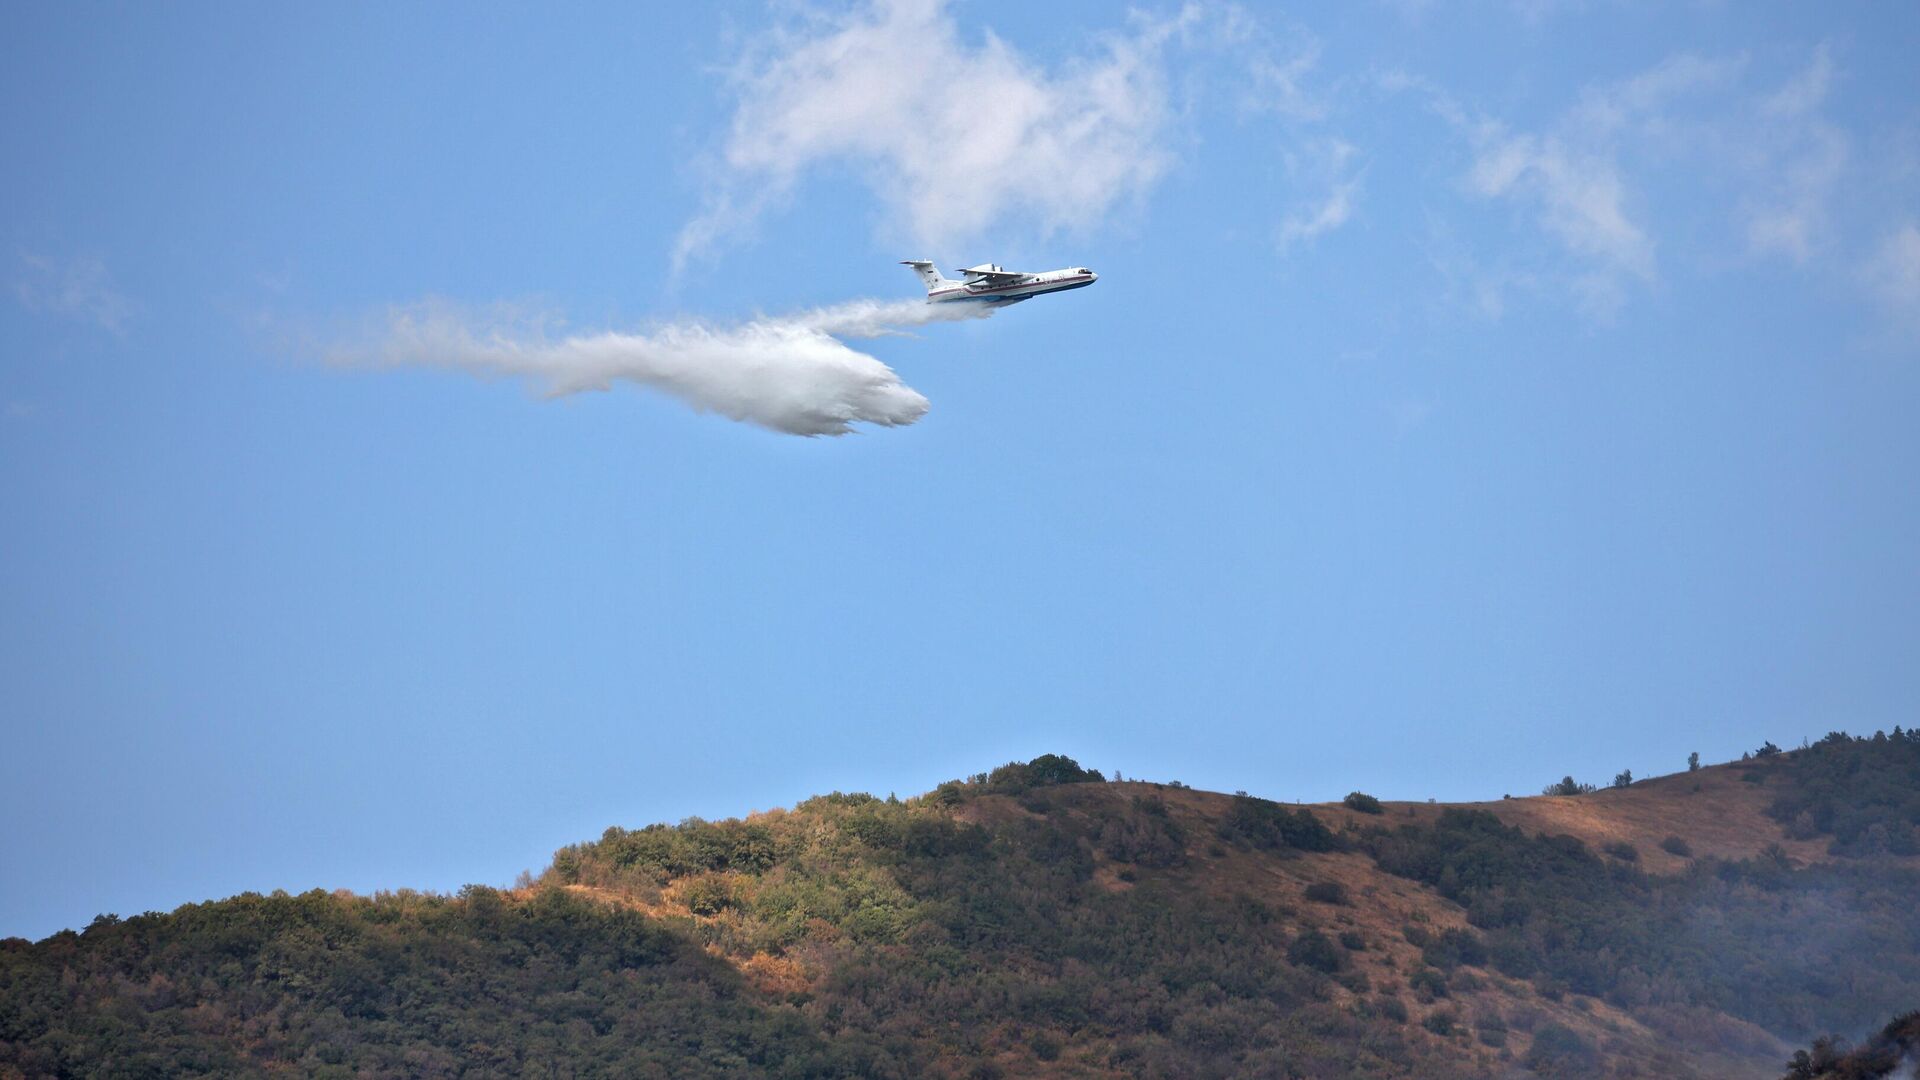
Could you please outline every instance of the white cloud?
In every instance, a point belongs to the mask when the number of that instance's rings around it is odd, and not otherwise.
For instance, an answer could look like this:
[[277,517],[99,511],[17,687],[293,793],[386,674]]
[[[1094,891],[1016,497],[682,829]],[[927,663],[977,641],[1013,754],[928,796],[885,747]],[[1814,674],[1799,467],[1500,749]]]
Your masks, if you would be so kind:
[[1603,150],[1572,144],[1558,136],[1494,134],[1484,142],[1469,173],[1469,184],[1476,193],[1489,197],[1514,197],[1534,204],[1541,225],[1574,253],[1599,263],[1602,270],[1652,279],[1655,262],[1653,242],[1626,208],[1627,189],[1615,160]]
[[1646,138],[1667,133],[1675,119],[1669,111],[1679,97],[1733,86],[1747,62],[1741,57],[1710,58],[1684,52],[1669,57],[1649,69],[1616,82],[1586,87],[1564,126],[1584,134],[1586,138],[1596,141],[1619,134],[1636,132]]
[[1289,171],[1310,174],[1324,193],[1313,201],[1289,214],[1281,221],[1277,236],[1277,245],[1284,254],[1342,226],[1351,218],[1358,198],[1363,170],[1355,169],[1352,163],[1357,153],[1355,146],[1336,138],[1315,143],[1303,154],[1289,155]]
[[870,0],[843,18],[813,17],[802,29],[773,37],[743,60],[735,80],[739,101],[723,150],[719,192],[681,234],[675,264],[709,250],[783,198],[810,169],[831,162],[852,162],[890,210],[901,237],[927,250],[946,250],[1011,217],[1047,231],[1086,228],[1103,219],[1116,204],[1145,193],[1170,165],[1163,134],[1171,115],[1164,55],[1170,43],[1200,20],[1199,7],[1189,6],[1171,18],[1134,17],[1127,32],[1103,36],[1093,54],[1046,69],[988,31],[973,40],[963,33],[946,0]]
[[1755,254],[1782,254],[1802,264],[1825,241],[1829,228],[1829,205],[1847,167],[1851,147],[1844,133],[1820,113],[1836,74],[1828,46],[1819,46],[1805,69],[1760,102],[1749,133],[1742,140],[1748,151],[1753,192],[1743,201],[1749,251]]
[[1350,218],[1360,180],[1357,176],[1336,185],[1317,207],[1290,215],[1282,221],[1279,231],[1279,247],[1284,252],[1301,243],[1310,241],[1341,226]]
[[1826,236],[1832,192],[1845,171],[1848,158],[1847,139],[1835,128],[1822,124],[1805,131],[1797,141],[1799,145],[1774,162],[1771,190],[1754,199],[1746,212],[1748,249],[1755,254],[1779,253],[1803,263]]
[[1573,276],[1573,287],[1589,311],[1604,314],[1619,306],[1629,281],[1652,282],[1657,272],[1656,242],[1643,220],[1621,162],[1624,145],[1669,139],[1673,121],[1667,110],[1675,98],[1727,83],[1737,74],[1742,62],[1680,54],[1626,79],[1585,89],[1574,107],[1543,132],[1512,132],[1496,121],[1484,120],[1468,125],[1477,149],[1467,178],[1470,189],[1483,197],[1512,199],[1532,207],[1538,224],[1583,263]]
[[[1584,10],[1595,5],[1593,0],[1510,0],[1505,6],[1515,15],[1530,23],[1538,24],[1561,14]],[[1374,0],[1378,4],[1395,12],[1403,19],[1411,23],[1421,23],[1434,9],[1442,7],[1434,0]]]
[[1903,319],[1915,328],[1920,328],[1920,228],[1909,222],[1887,234],[1865,268],[1866,282],[1897,318]]
[[[1634,285],[1648,286],[1660,278],[1662,241],[1683,241],[1678,250],[1711,264],[1725,258],[1697,244],[1717,217],[1723,237],[1755,256],[1785,256],[1801,264],[1832,241],[1832,204],[1849,168],[1850,148],[1847,134],[1824,118],[1823,110],[1840,74],[1828,46],[1820,45],[1799,71],[1765,91],[1747,88],[1748,59],[1678,54],[1627,78],[1586,87],[1561,115],[1528,130],[1478,114],[1429,82],[1405,73],[1387,73],[1378,83],[1389,92],[1413,91],[1426,97],[1432,111],[1466,138],[1473,152],[1463,180],[1471,194],[1512,205],[1564,254],[1557,265],[1537,252],[1522,257],[1543,279],[1556,281],[1592,314],[1607,315],[1624,303]],[[1690,207],[1687,216],[1656,215],[1657,204]]]
[[83,257],[60,259],[19,251],[20,271],[13,284],[14,297],[28,310],[90,322],[117,335],[133,312],[132,303],[117,291],[104,264],[99,259]]
[[1259,41],[1246,62],[1247,104],[1252,110],[1272,112],[1294,121],[1311,121],[1323,119],[1327,111],[1326,103],[1305,84],[1318,66],[1320,50],[1317,40],[1303,34],[1303,40],[1283,59],[1273,42],[1264,41],[1265,34],[1250,30],[1243,36]]
[[1765,100],[1762,110],[1771,115],[1785,117],[1797,117],[1812,113],[1826,101],[1835,73],[1830,47],[1824,43],[1817,47],[1807,68],[1790,80],[1780,89]]

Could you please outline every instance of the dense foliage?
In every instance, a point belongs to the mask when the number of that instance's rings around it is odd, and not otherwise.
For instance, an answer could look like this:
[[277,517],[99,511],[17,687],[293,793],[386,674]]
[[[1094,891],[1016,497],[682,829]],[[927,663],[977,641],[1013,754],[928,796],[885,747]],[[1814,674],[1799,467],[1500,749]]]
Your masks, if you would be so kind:
[[1242,795],[1235,795],[1227,819],[1218,827],[1218,834],[1223,839],[1258,850],[1293,849],[1303,851],[1322,852],[1334,850],[1340,845],[1336,835],[1308,810],[1291,810],[1273,801]]
[[1343,801],[1343,805],[1358,812],[1374,815],[1384,814],[1384,807],[1376,797],[1359,791],[1355,791],[1348,794]]
[[1903,1067],[1912,1066],[1907,1076],[1920,1075],[1920,1010],[1896,1018],[1864,1045],[1854,1049],[1843,1039],[1829,1036],[1816,1039],[1811,1050],[1796,1051],[1783,1080],[1893,1080]]
[[[1652,877],[1627,860],[1601,857],[1570,836],[1531,836],[1483,811],[1446,809],[1433,825],[1370,831],[1364,844],[1385,871],[1422,882],[1465,907],[1494,970],[1533,981],[1546,993],[1570,991],[1630,1007],[1665,1004],[1703,1005],[1797,1038],[1845,1027],[1861,1014],[1885,1015],[1920,1000],[1920,922],[1913,918],[1913,896],[1920,896],[1920,873],[1840,864],[1795,869],[1780,855],[1739,862],[1699,861],[1675,877]],[[1442,969],[1452,966],[1444,953],[1429,960]]]
[[935,794],[950,806],[969,797],[988,794],[1018,795],[1034,789],[1063,784],[1103,782],[1105,778],[1098,770],[1084,768],[1072,759],[1061,755],[1046,754],[1025,763],[1011,762],[991,771],[940,785]]
[[1854,738],[1835,731],[1810,747],[1787,757],[1784,767],[1790,770],[1793,783],[1774,800],[1767,813],[1787,826],[1790,835],[1803,839],[1829,834],[1832,854],[1845,856],[1920,855],[1920,731],[1904,731],[1898,727],[1890,734]]
[[[1394,1021],[1356,1016],[1331,1004],[1344,950],[1320,931],[1290,932],[1280,910],[1251,898],[1198,893],[1160,872],[1189,864],[1195,837],[1157,792],[1118,788],[1072,793],[1050,786],[1022,789],[1019,815],[987,826],[958,820],[936,798],[901,802],[856,795],[829,796],[755,823],[686,823],[676,828],[621,832],[562,853],[554,875],[565,883],[665,881],[671,863],[727,877],[728,904],[690,932],[726,953],[805,955],[825,964],[830,977],[794,1000],[829,1040],[856,1032],[932,1048],[937,1061],[956,1063],[1003,1057],[1040,1061],[1060,1075],[1079,1069],[1153,1076],[1269,1075],[1305,1067],[1321,1074],[1460,1075],[1459,1068],[1400,1035]],[[1236,800],[1219,836],[1253,850],[1327,850],[1336,839],[1311,812],[1248,797]],[[1102,858],[1122,864],[1131,883],[1117,889],[1095,879]]]
[[0,1074],[146,1077],[263,1075],[274,1065],[318,1077],[425,1077],[481,1072],[515,1075],[553,1062],[604,1075],[671,1077],[755,1074],[773,1076],[915,1075],[910,1047],[896,1053],[854,1033],[832,1044],[794,1014],[757,1005],[731,970],[645,916],[547,889],[525,902],[509,902],[492,889],[469,888],[456,899],[408,894],[369,900],[311,892],[297,896],[252,894],[124,920],[102,917],[81,934],[66,932],[32,945],[14,938],[0,945]]

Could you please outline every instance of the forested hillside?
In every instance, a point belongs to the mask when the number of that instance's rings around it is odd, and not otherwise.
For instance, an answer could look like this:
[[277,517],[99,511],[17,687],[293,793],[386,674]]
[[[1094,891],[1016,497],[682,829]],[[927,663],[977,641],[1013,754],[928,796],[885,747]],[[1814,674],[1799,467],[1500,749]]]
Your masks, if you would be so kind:
[[82,1075],[559,1076],[1643,1076],[1840,1076],[1850,1039],[1886,1056],[1871,1034],[1920,1004],[1920,852],[1920,738],[1900,731],[1858,740],[1838,735],[1789,754],[1766,745],[1748,760],[1595,791],[1446,807],[1352,795],[1342,804],[1302,807],[1163,784],[1112,781],[1061,756],[1006,766],[906,800],[836,793],[749,819],[610,829],[599,840],[563,848],[537,883],[511,892],[471,886],[456,896],[250,895],[126,919],[103,916],[82,932],[0,944],[0,1076]]

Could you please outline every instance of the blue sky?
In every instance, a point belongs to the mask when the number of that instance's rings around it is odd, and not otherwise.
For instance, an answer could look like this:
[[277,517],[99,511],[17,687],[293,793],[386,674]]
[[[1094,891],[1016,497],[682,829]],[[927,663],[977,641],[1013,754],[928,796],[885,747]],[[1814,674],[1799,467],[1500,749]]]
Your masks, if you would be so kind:
[[[1760,744],[1920,721],[1920,67],[1920,17],[1904,5],[1517,3],[998,5],[897,3],[575,7],[559,14],[461,6],[15,6],[0,48],[0,528],[0,934],[26,935],[248,889],[498,884],[608,825],[738,814],[837,788],[912,793],[954,776],[1055,750],[1110,771],[1284,798],[1493,798],[1557,779],[1665,772]],[[925,396],[918,422],[811,439],[693,409],[619,358],[606,393],[548,394],[574,343],[602,334],[635,356],[705,334],[725,363],[754,363],[762,334],[789,335],[814,355]],[[1094,266],[1099,285],[972,321],[837,345],[791,313],[919,294],[899,259],[927,254],[945,265]],[[400,342],[424,311],[451,336]]]

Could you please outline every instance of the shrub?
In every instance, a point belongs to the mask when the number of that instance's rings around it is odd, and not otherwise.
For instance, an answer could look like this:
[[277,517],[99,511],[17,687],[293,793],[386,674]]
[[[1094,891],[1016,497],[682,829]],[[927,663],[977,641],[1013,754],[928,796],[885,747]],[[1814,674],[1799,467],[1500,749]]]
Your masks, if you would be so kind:
[[1318,931],[1309,929],[1300,934],[1288,948],[1287,957],[1290,963],[1330,974],[1339,971],[1344,962],[1344,956],[1331,940]]
[[1639,857],[1637,849],[1629,842],[1623,840],[1608,843],[1603,846],[1603,851],[1607,854],[1624,862],[1637,862]]
[[1592,1047],[1574,1031],[1558,1023],[1548,1023],[1535,1032],[1532,1045],[1524,1060],[1527,1068],[1543,1076],[1587,1076],[1596,1072],[1599,1061]]
[[1034,1035],[1029,1044],[1038,1059],[1045,1062],[1052,1062],[1058,1059],[1063,1048],[1061,1041],[1053,1035],[1044,1032]]
[[1660,841],[1662,849],[1673,855],[1684,858],[1689,858],[1693,855],[1690,846],[1684,839],[1676,835],[1671,835]]
[[734,901],[728,881],[722,876],[715,874],[706,874],[689,880],[682,888],[682,899],[694,915],[708,916],[715,915],[733,905]]
[[1538,969],[1539,959],[1526,939],[1514,934],[1508,933],[1495,936],[1489,951],[1489,961],[1495,969],[1508,976],[1522,979],[1531,978]]
[[1381,1016],[1403,1024],[1409,1021],[1409,1013],[1405,1004],[1398,997],[1384,996],[1377,1000],[1376,1006]]
[[1104,782],[1105,776],[1096,769],[1083,769],[1072,759],[1061,755],[1045,754],[1026,763],[1012,762],[995,769],[986,776],[983,786],[989,793],[1018,794],[1033,788],[1075,783]]
[[1437,1011],[1428,1015],[1422,1022],[1422,1026],[1436,1035],[1447,1037],[1453,1034],[1457,1023],[1456,1018],[1448,1011]]
[[1142,813],[1162,818],[1169,817],[1169,810],[1164,800],[1157,795],[1148,795],[1144,796],[1134,796],[1132,800],[1132,806]]
[[1429,966],[1416,971],[1409,980],[1409,987],[1427,998],[1443,998],[1449,995],[1446,977],[1439,971]]
[[1350,951],[1366,951],[1366,940],[1358,931],[1346,930],[1339,933],[1339,940],[1342,946]]
[[1163,813],[1118,816],[1108,820],[1102,825],[1097,839],[1098,845],[1112,859],[1151,868],[1163,868],[1183,865],[1186,861],[1186,832],[1176,821]]
[[1423,948],[1423,958],[1428,965],[1444,970],[1450,970],[1461,965],[1484,966],[1488,960],[1488,950],[1480,938],[1470,931],[1451,927],[1432,940]]
[[1346,905],[1348,901],[1348,894],[1344,885],[1338,882],[1316,882],[1307,886],[1304,893],[1306,900],[1335,905]]
[[1235,796],[1229,813],[1217,830],[1221,839],[1254,848],[1267,850],[1287,848],[1319,852],[1337,850],[1340,846],[1339,838],[1308,810],[1292,810],[1265,799]]
[[1384,813],[1384,808],[1378,799],[1372,796],[1361,792],[1355,791],[1347,795],[1343,801],[1343,805],[1358,812],[1377,815]]

